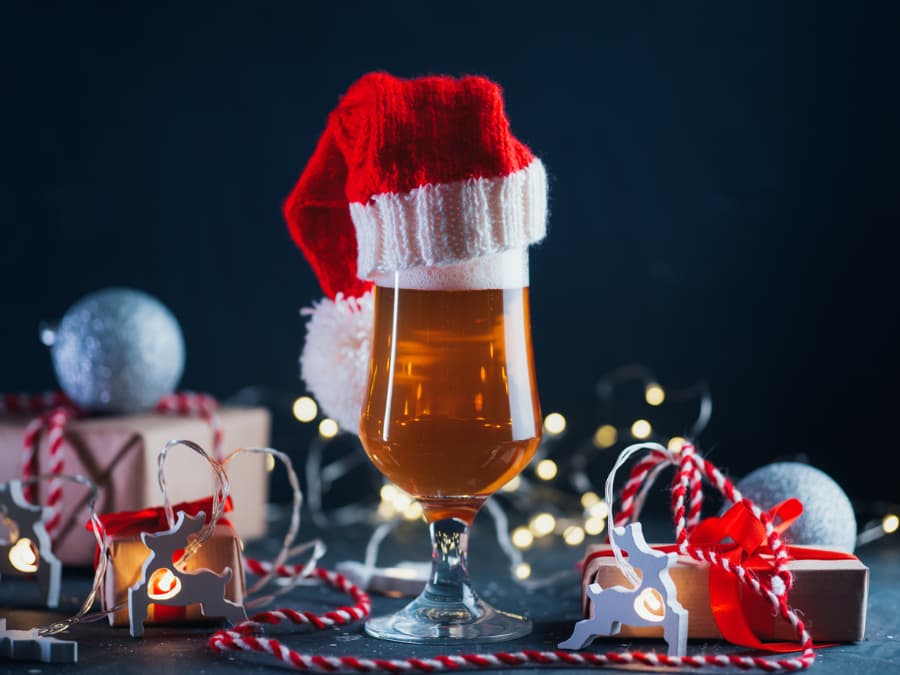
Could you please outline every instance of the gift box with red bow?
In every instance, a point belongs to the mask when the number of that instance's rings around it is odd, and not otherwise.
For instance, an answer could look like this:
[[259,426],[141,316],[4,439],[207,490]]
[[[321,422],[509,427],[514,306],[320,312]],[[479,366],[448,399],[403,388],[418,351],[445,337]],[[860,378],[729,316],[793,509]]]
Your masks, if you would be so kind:
[[[689,613],[688,634],[689,638],[720,639],[751,648],[779,651],[797,650],[796,632],[788,622],[774,615],[771,605],[738,582],[737,578],[681,554],[669,573],[677,588],[678,600]],[[787,545],[788,570],[793,577],[787,600],[800,612],[814,642],[848,642],[864,639],[868,588],[868,568],[852,554],[829,548]],[[717,555],[726,557],[763,579],[771,575],[772,557],[767,548],[764,527],[743,503],[738,503],[719,518],[707,518],[694,528],[689,537],[690,543],[715,550]],[[631,585],[617,566],[610,546],[596,545],[588,548],[583,567],[582,583],[584,612],[588,614],[587,587],[594,582],[605,587]],[[803,511],[798,500],[788,500],[772,509],[769,514],[783,533]],[[622,637],[661,637],[661,628],[621,626]],[[678,552],[675,545],[654,545],[653,548],[666,552]]]
[[[63,446],[64,473],[85,475],[99,486],[97,512],[129,511],[151,506],[158,500],[157,469],[158,452],[170,438],[186,438],[206,442],[211,433],[208,423],[200,418],[144,413],[132,415],[114,415],[72,420],[66,427]],[[229,467],[231,493],[242,507],[231,519],[239,535],[246,540],[264,536],[266,528],[266,504],[268,500],[268,476],[265,456],[248,454],[236,459],[234,465]],[[64,485],[61,506],[62,519],[56,531],[51,533],[55,554],[64,564],[90,566],[95,539],[80,526],[91,516],[86,505],[90,494],[76,486]],[[216,411],[227,449],[242,447],[264,447],[269,443],[270,415],[264,408],[225,407]],[[30,417],[0,418],[0,455],[6,455],[8,460],[0,463],[0,481],[21,478],[22,468],[18,460],[22,453],[23,437]],[[169,488],[176,499],[194,499],[202,494],[197,485],[195,457],[178,453],[169,460]],[[50,473],[52,464],[47,433],[39,437],[36,474]],[[45,504],[50,484],[46,480],[37,486],[40,503]]]
[[[105,579],[100,591],[103,610],[108,611],[119,605],[125,605],[109,616],[110,626],[129,626],[128,591],[141,577],[143,564],[150,551],[139,538],[142,532],[161,532],[170,527],[163,507],[155,507],[137,511],[108,514],[99,517],[109,538],[109,560]],[[222,518],[216,524],[213,534],[185,564],[184,571],[189,572],[204,568],[220,574],[228,566],[232,571],[231,577],[225,584],[225,598],[237,604],[242,604],[246,588],[242,562],[241,544],[234,529],[228,519]],[[150,604],[145,625],[204,620],[199,603],[181,607]],[[212,508],[212,497],[173,505],[172,509],[175,514],[181,511],[190,516],[204,512],[208,521]],[[231,511],[232,503],[229,497],[225,503],[225,511]]]

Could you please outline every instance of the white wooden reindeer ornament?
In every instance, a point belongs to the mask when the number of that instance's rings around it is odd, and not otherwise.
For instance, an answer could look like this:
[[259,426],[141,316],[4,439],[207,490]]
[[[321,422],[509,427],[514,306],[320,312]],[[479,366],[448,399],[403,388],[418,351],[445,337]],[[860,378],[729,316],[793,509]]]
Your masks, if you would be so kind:
[[632,523],[623,528],[614,528],[610,534],[620,548],[628,552],[630,565],[641,570],[641,578],[635,587],[616,586],[603,589],[595,582],[588,587],[588,595],[591,603],[590,618],[578,621],[570,638],[558,645],[562,649],[583,649],[599,636],[612,636],[618,633],[622,625],[635,626],[663,626],[663,635],[668,647],[668,656],[685,656],[688,627],[688,613],[677,600],[676,587],[667,570],[675,563],[676,555],[653,550],[645,541],[640,523]]
[[25,499],[21,481],[16,480],[0,485],[0,517],[6,524],[9,533],[7,541],[0,542],[0,575],[34,575],[48,608],[58,607],[62,564],[52,552],[51,541],[43,522],[44,511],[42,507],[30,504]]
[[[48,636],[41,635],[38,629],[34,628],[29,630],[14,630],[6,628],[6,618],[0,618],[0,660],[35,661],[50,663],[77,663],[77,642],[61,640]],[[27,672],[40,672],[40,670],[31,671]]]
[[204,617],[223,617],[235,625],[247,619],[244,607],[225,598],[225,586],[234,572],[227,566],[221,574],[205,569],[186,572],[177,569],[173,562],[173,556],[177,550],[185,548],[189,535],[198,533],[204,527],[205,515],[202,511],[195,516],[186,516],[183,511],[179,511],[174,525],[171,529],[155,533],[141,533],[141,539],[151,551],[144,562],[140,579],[128,592],[128,603],[130,619],[130,632],[133,637],[143,636],[143,623],[146,618],[150,604],[173,606],[184,606],[199,603]]

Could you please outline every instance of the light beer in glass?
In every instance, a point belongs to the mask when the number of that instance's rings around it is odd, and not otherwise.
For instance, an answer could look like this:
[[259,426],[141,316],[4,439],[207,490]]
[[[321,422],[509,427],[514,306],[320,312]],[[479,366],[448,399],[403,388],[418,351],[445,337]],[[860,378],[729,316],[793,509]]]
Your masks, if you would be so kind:
[[[533,457],[540,439],[541,419],[533,367],[526,251],[515,250],[453,266],[408,270],[378,277],[374,293],[375,318],[368,384],[359,435],[371,460],[387,478],[418,499],[430,524],[436,547],[435,570],[423,596],[397,615],[371,620],[367,628],[372,635],[413,642],[507,639],[528,632],[527,620],[495,610],[475,596],[467,580],[465,547],[469,526],[483,501],[519,473]],[[447,547],[459,549],[442,563]]]

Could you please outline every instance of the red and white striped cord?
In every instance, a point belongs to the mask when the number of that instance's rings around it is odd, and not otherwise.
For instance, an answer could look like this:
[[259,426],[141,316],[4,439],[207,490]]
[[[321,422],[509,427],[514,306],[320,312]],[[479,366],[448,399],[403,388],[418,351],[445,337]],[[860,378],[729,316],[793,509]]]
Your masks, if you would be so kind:
[[283,663],[305,672],[364,672],[400,673],[481,670],[516,667],[542,667],[609,668],[638,665],[679,669],[715,666],[725,668],[758,668],[771,672],[783,670],[796,670],[800,668],[783,668],[764,659],[751,659],[760,662],[747,665],[748,657],[739,658],[729,655],[710,655],[673,657],[663,653],[639,651],[585,652],[523,650],[512,652],[474,653],[438,656],[426,658],[387,659],[303,654],[287,647],[278,640],[241,634],[230,631],[221,631],[210,638],[210,646],[216,651],[250,651],[269,654]]
[[[344,575],[320,568],[316,568],[309,573],[309,577],[318,579],[324,583],[350,596],[353,601],[352,605],[343,606],[321,615],[310,612],[301,612],[291,609],[277,609],[259,613],[229,631],[218,632],[237,632],[243,634],[249,634],[258,630],[263,624],[275,624],[287,621],[300,625],[309,625],[318,630],[344,625],[369,617],[371,610],[371,600],[369,595],[358,586],[349,581]],[[260,577],[267,574],[272,570],[271,563],[249,559],[245,561],[245,569]],[[291,578],[304,573],[304,565],[282,565],[277,572],[277,576]]]
[[75,407],[74,403],[61,391],[55,391],[36,394],[0,394],[0,417],[13,416],[34,416],[62,406]]
[[49,473],[54,476],[49,482],[46,501],[45,522],[45,527],[48,533],[52,537],[60,525],[62,518],[62,481],[57,477],[64,473],[64,458],[63,445],[65,428],[70,418],[76,415],[75,409],[61,407],[53,410],[49,415],[48,439],[49,447]]
[[[272,563],[265,561],[261,561],[254,559],[244,558],[244,570],[258,576],[265,576],[271,574],[273,569]],[[303,572],[304,565],[287,565],[283,564],[275,571],[274,576],[283,577],[293,577]],[[314,572],[319,573],[322,568],[317,568]],[[313,576],[313,571],[309,573]],[[342,588],[339,590],[346,590]]]
[[[799,616],[786,602],[791,579],[785,567],[787,556],[783,543],[767,514],[750,501],[743,498],[731,482],[713,464],[698,456],[693,445],[685,444],[680,451],[669,451],[661,446],[649,447],[650,455],[636,465],[622,495],[623,512],[613,520],[616,526],[624,525],[634,513],[634,499],[647,475],[663,461],[677,466],[672,495],[673,516],[679,552],[723,569],[771,603],[776,612],[792,624],[800,640],[802,651],[800,656],[790,658],[719,654],[677,656],[636,650],[601,653],[585,652],[523,650],[512,652],[449,655],[424,658],[385,659],[303,654],[291,649],[277,640],[259,636],[262,624],[286,621],[311,624],[318,628],[325,628],[332,624],[315,621],[301,613],[290,610],[278,610],[258,615],[234,628],[217,631],[208,642],[214,651],[247,651],[265,653],[298,670],[312,672],[334,672],[338,671],[404,673],[519,667],[564,667],[597,668],[637,665],[656,667],[685,668],[713,667],[763,670],[769,672],[802,670],[811,666],[815,659],[812,640]],[[774,574],[771,582],[762,581],[752,572],[709,551],[689,544],[688,533],[699,520],[703,477],[733,502],[742,501],[765,526],[769,545],[774,555]],[[271,566],[248,560],[248,569],[258,574],[271,570]],[[343,577],[323,570],[315,570],[318,577],[328,581]],[[286,568],[278,572],[285,577],[297,572],[295,568]],[[341,614],[343,624],[348,614]]]
[[[37,453],[39,437],[46,427],[48,431],[49,455],[49,474],[57,476],[64,472],[64,458],[63,445],[65,428],[69,420],[80,415],[81,411],[62,391],[34,395],[22,394],[10,394],[0,395],[0,416],[9,415],[34,416],[26,427],[23,439],[22,466],[22,478],[27,481],[36,478],[39,470]],[[61,521],[62,481],[55,478],[49,482],[45,518],[45,527],[52,537]],[[22,487],[26,502],[37,503],[37,486],[35,482],[26,482]]]
[[[32,417],[25,430],[21,460],[24,496],[29,503],[37,503],[37,485],[33,480],[39,475],[38,456],[38,442],[41,433],[47,428],[49,448],[49,463],[47,475],[58,476],[64,473],[64,439],[66,426],[70,420],[82,416],[84,412],[61,391],[32,394],[0,394],[0,416],[28,416]],[[223,458],[223,429],[217,413],[218,403],[211,395],[191,392],[180,392],[163,397],[156,406],[155,411],[161,414],[200,417],[206,421],[212,430],[214,455],[220,462]],[[45,526],[49,535],[53,536],[61,523],[62,481],[53,477],[48,485],[46,505]]]
[[22,454],[21,458],[23,485],[23,494],[26,501],[32,504],[37,503],[37,485],[32,480],[37,477],[39,470],[36,447],[39,435],[46,422],[42,414],[29,422],[24,433]]
[[216,460],[221,462],[224,458],[223,439],[224,435],[221,422],[216,412],[219,406],[218,401],[212,396],[208,394],[187,391],[173,393],[162,398],[155,407],[156,412],[161,414],[199,417],[206,421],[210,427],[213,435],[213,455]]

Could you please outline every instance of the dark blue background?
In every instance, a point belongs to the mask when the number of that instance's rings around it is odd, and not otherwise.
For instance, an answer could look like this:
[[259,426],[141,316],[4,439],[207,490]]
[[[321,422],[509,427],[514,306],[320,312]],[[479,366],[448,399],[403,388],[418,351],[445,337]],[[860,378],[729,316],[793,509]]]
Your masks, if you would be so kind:
[[898,225],[898,12],[893,5],[812,2],[668,3],[431,3],[255,2],[233,3],[18,3],[0,8],[0,196],[2,300],[0,391],[45,389],[54,386],[48,355],[35,338],[38,320],[60,316],[76,298],[99,287],[123,284],[148,290],[169,305],[183,324],[189,349],[184,385],[225,396],[250,383],[299,395],[296,360],[304,328],[296,310],[320,296],[313,276],[288,236],[279,208],[311,153],[328,112],[353,79],[374,68],[407,75],[482,73],[502,83],[514,132],[542,157],[551,175],[551,235],[532,255],[533,322],[543,408],[567,413],[575,435],[589,435],[598,422],[593,385],[602,372],[632,361],[651,365],[665,384],[682,385],[704,376],[711,383],[716,411],[703,443],[719,464],[740,473],[781,455],[804,452],[857,497],[897,497],[896,478],[864,461],[892,458],[898,397],[896,229]]

